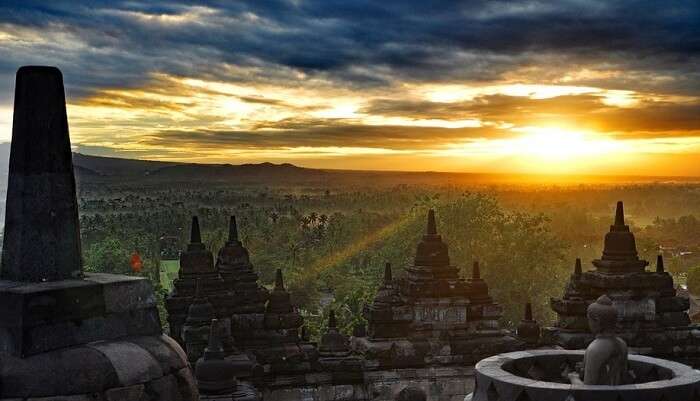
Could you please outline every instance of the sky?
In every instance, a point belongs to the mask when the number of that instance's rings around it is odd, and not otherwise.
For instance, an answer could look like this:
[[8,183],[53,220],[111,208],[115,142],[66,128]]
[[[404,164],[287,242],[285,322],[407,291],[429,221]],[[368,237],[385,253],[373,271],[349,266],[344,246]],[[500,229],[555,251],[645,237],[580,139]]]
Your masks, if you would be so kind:
[[72,142],[76,151],[88,154],[145,159],[211,163],[290,162],[302,166],[326,168],[514,173],[700,176],[700,3],[696,1],[597,1],[587,0],[541,1],[312,0],[198,1],[0,1],[0,142],[11,139],[14,77],[19,65],[57,65],[64,74]]

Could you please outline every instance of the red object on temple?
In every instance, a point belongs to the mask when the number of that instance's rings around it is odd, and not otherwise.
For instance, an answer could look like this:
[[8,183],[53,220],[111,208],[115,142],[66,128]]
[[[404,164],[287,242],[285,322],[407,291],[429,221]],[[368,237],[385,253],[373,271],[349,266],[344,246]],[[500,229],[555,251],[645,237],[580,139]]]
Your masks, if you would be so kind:
[[143,267],[143,263],[141,258],[137,251],[136,252],[135,250],[130,259],[130,264],[133,272],[138,273],[140,273]]

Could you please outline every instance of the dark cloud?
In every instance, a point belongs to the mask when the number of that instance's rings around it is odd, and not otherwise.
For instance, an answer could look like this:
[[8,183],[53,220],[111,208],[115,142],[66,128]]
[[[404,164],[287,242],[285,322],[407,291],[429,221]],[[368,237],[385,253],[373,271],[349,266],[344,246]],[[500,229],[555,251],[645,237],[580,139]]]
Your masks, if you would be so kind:
[[544,126],[564,123],[572,127],[610,132],[632,133],[636,136],[647,136],[656,135],[660,132],[669,132],[676,136],[696,135],[700,128],[700,103],[678,103],[663,101],[640,100],[634,107],[627,108],[604,104],[605,97],[601,94],[559,96],[545,99],[499,95],[480,96],[468,101],[446,103],[415,100],[373,99],[363,111],[370,114],[398,117],[453,120],[473,119],[514,124],[522,126],[527,125]]
[[370,126],[339,122],[333,123],[305,120],[301,121],[286,120],[275,125],[275,130],[229,130],[223,131],[204,130],[186,131],[166,130],[142,139],[138,143],[152,147],[166,145],[180,147],[195,145],[200,148],[259,149],[278,149],[296,147],[340,147],[386,148],[396,150],[411,150],[434,149],[448,142],[458,142],[478,138],[494,138],[512,136],[510,133],[489,127],[452,129],[431,127],[381,126]]
[[[519,69],[538,68],[565,69],[577,66],[606,70],[623,70],[627,74],[597,83],[610,87],[632,86],[684,93],[698,93],[700,78],[698,67],[700,47],[700,5],[694,0],[663,2],[633,1],[481,1],[359,0],[257,1],[239,2],[199,1],[33,1],[4,1],[0,7],[0,23],[11,29],[30,29],[45,37],[47,43],[27,48],[0,45],[0,89],[6,89],[17,66],[30,63],[59,64],[68,78],[70,95],[82,96],[98,88],[139,86],[155,71],[184,76],[209,76],[227,80],[295,80],[294,70],[324,77],[344,86],[382,86],[397,81],[493,80]],[[225,68],[229,65],[255,67],[253,75],[238,75]],[[68,37],[85,42],[80,46],[61,42]],[[175,20],[181,15],[191,15],[190,21]],[[655,80],[658,75],[668,79]]]

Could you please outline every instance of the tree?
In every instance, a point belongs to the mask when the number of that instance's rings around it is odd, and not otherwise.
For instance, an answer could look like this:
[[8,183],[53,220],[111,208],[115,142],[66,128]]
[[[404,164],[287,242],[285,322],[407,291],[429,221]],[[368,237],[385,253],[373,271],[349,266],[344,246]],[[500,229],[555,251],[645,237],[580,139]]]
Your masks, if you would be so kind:
[[130,254],[126,247],[118,240],[112,237],[108,237],[89,246],[87,250],[83,254],[85,270],[93,272],[121,273],[124,274],[131,273],[131,268],[129,263],[130,259]]
[[694,295],[700,295],[700,266],[695,266],[697,267],[692,268],[688,271],[687,278],[687,287],[689,292]]

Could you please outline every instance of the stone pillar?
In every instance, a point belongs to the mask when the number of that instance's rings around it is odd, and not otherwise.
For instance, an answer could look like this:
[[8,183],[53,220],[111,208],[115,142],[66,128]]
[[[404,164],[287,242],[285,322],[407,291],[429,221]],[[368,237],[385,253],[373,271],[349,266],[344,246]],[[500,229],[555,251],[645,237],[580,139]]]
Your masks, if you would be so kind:
[[18,69],[15,90],[15,102],[7,194],[6,213],[0,279],[24,282],[40,282],[82,278],[81,249],[76,195],[62,75],[56,67],[29,66]]

